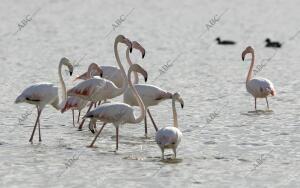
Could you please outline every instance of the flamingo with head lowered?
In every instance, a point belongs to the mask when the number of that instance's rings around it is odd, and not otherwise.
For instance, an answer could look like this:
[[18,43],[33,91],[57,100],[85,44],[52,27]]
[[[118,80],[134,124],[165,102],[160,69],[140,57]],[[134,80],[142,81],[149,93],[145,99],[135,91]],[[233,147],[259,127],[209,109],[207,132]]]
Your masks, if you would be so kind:
[[[30,138],[28,142],[32,142],[36,127],[38,123],[39,133],[39,141],[41,141],[40,123],[39,121],[42,111],[47,104],[51,105],[58,110],[59,110],[61,109],[61,105],[59,101],[58,91],[58,87],[57,87],[50,83],[39,83],[28,86],[20,95],[19,95],[15,101],[15,103],[23,103],[23,102],[31,104],[36,106],[38,115]],[[58,71],[60,81],[62,89],[62,101],[66,100],[66,89],[65,84],[63,80],[61,70],[63,65],[68,67],[71,76],[73,71],[73,67],[72,65],[67,58],[63,57],[60,61]]]
[[175,101],[179,101],[181,105],[182,109],[184,107],[184,103],[179,93],[174,93],[172,96],[172,100],[173,120],[173,127],[166,127],[161,129],[157,131],[155,138],[157,144],[161,150],[162,154],[162,159],[164,159],[164,150],[167,149],[172,149],[175,157],[176,159],[176,153],[177,148],[181,141],[182,133],[179,129],[178,126],[177,114],[175,105]]
[[[127,89],[128,81],[127,83],[126,74],[123,65],[122,65],[119,57],[118,48],[118,44],[121,43],[126,44],[130,49],[131,52],[132,50],[132,44],[130,40],[126,38],[122,35],[118,35],[115,40],[114,47],[114,51],[117,63],[120,68],[124,81],[121,88],[118,87],[111,81],[103,78],[97,77],[92,78],[88,80],[86,80],[78,84],[72,88],[67,92],[68,96],[76,96],[82,99],[86,100],[91,101],[91,104],[87,112],[89,112],[93,104],[99,101],[105,100],[107,99],[111,99],[120,95]],[[84,118],[79,126],[79,130],[81,130],[85,120]]]
[[135,116],[133,107],[127,104],[123,103],[109,103],[103,104],[99,106],[95,109],[87,113],[84,117],[85,118],[89,118],[91,119],[90,124],[94,124],[94,128],[95,127],[96,121],[99,120],[104,123],[101,128],[96,135],[89,147],[93,147],[94,144],[97,138],[100,134],[104,127],[106,123],[113,123],[116,129],[116,150],[118,150],[119,134],[119,125],[127,123],[136,124],[140,122],[144,119],[145,115],[145,107],[142,100],[139,95],[137,91],[133,86],[131,79],[131,72],[133,71],[141,73],[144,77],[146,82],[147,80],[147,72],[141,67],[137,64],[132,64],[134,65],[131,65],[128,71],[128,80],[130,88],[130,89],[133,93],[138,103],[141,110],[141,114],[137,117]]
[[269,110],[269,106],[267,97],[270,95],[275,96],[275,89],[273,84],[270,80],[263,78],[252,78],[252,73],[254,65],[255,59],[254,49],[250,46],[248,46],[242,53],[242,60],[244,61],[246,54],[250,53],[252,56],[251,64],[248,73],[246,81],[246,88],[249,93],[254,97],[255,101],[255,111],[256,109],[256,99],[259,98],[264,98],[266,99],[267,107]]

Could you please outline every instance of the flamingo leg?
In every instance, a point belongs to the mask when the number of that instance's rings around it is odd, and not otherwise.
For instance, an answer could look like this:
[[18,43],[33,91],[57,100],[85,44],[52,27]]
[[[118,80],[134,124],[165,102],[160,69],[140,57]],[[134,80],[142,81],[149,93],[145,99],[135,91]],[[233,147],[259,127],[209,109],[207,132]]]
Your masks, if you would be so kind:
[[75,127],[74,116],[74,110],[72,108],[72,115],[73,123],[73,127]]
[[78,124],[79,122],[81,112],[81,110],[79,110],[77,122]]
[[156,131],[157,133],[158,129],[151,114],[149,109],[147,109],[147,112],[149,116]]
[[116,127],[116,152],[118,149],[119,135],[119,127]]
[[[39,142],[43,141],[41,139],[40,123],[40,119],[38,119],[38,123],[39,135]],[[37,113],[39,111],[37,106]]]
[[173,152],[176,160],[176,148],[173,148]]
[[101,102],[100,100],[98,103],[98,107],[101,103]]
[[98,107],[97,106],[97,103],[94,103],[94,108]]
[[103,123],[102,127],[101,128],[98,132],[94,139],[90,145],[87,147],[93,147],[94,144],[98,136],[99,136],[103,129],[106,124],[107,123]]
[[[82,130],[83,125],[85,121],[85,119],[83,119],[80,125],[79,124],[78,130]],[[91,102],[90,106],[87,112],[85,113],[88,113],[91,109],[93,105],[93,102]]]
[[145,135],[147,138],[147,116],[146,114],[144,119],[145,131]]
[[32,132],[31,136],[29,140],[29,142],[32,142],[34,134],[36,129],[37,123],[38,123],[41,112],[41,110],[38,110],[38,115],[35,123],[34,128]]
[[269,106],[267,97],[266,96],[266,101],[268,110],[269,110]]
[[164,148],[161,148],[162,154],[162,159],[164,159]]
[[255,110],[257,110],[256,105],[256,97],[255,100]]

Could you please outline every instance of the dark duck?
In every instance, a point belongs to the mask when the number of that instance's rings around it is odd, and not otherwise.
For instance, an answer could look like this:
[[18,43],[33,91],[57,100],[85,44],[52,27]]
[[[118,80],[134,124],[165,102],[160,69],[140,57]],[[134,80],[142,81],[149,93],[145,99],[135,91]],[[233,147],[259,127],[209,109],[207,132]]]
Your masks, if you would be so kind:
[[283,45],[279,42],[273,41],[273,42],[268,38],[265,40],[266,44],[265,46],[267,47],[276,48],[281,48],[281,45]]
[[219,45],[233,45],[236,43],[233,41],[226,40],[220,41],[222,40],[218,37],[217,39],[216,37],[216,41],[217,41]]

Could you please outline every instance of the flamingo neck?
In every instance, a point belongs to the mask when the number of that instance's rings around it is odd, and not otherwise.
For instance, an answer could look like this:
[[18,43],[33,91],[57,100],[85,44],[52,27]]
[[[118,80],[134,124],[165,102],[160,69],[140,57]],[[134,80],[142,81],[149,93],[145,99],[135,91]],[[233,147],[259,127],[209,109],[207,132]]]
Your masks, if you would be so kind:
[[173,95],[172,99],[172,103],[173,117],[173,123],[174,127],[178,128],[178,122],[176,109],[175,104],[175,98]]
[[252,79],[253,75],[252,74],[254,73],[252,73],[254,65],[255,59],[255,57],[254,52],[251,52],[252,56],[251,63],[248,73],[246,81],[246,83],[250,80]]
[[59,65],[58,72],[59,78],[62,89],[62,101],[66,100],[67,99],[66,88],[65,83],[63,79],[61,71],[63,63],[61,61]]
[[128,86],[128,82],[124,68],[122,64],[121,63],[119,56],[118,49],[118,45],[119,41],[117,40],[115,40],[114,47],[114,52],[117,63],[120,68],[122,77],[123,77],[124,82],[123,83],[121,88],[117,88],[115,92],[114,93],[115,96],[118,96],[122,94],[126,90]]
[[[130,51],[129,46],[126,51],[126,58],[129,65],[129,67],[133,64],[130,58],[129,51],[129,49]],[[134,79],[133,84],[138,84],[139,80],[137,72],[134,71]]]
[[132,123],[140,123],[144,118],[146,114],[145,107],[143,102],[138,93],[136,89],[133,85],[131,79],[131,74],[132,70],[130,69],[129,69],[128,74],[128,78],[129,86],[133,93],[133,94],[137,101],[140,108],[141,108],[141,112],[140,116],[136,117],[134,117],[134,121],[133,119]]

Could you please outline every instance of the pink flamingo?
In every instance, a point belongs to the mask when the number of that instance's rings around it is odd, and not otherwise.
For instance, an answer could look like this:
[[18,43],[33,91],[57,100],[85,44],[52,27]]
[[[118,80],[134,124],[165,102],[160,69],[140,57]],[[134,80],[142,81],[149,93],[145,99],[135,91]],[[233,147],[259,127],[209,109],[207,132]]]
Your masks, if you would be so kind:
[[270,95],[275,96],[275,89],[273,84],[270,80],[263,78],[252,78],[252,72],[254,65],[255,60],[254,49],[250,46],[248,46],[242,53],[242,60],[244,61],[245,56],[249,53],[252,54],[252,58],[250,68],[248,72],[247,78],[246,81],[246,88],[249,93],[254,97],[255,101],[255,111],[256,109],[256,99],[259,98],[264,98],[266,99],[267,107],[269,110],[269,106],[267,97]]
[[[126,38],[122,35],[120,35],[116,37],[114,45],[114,51],[117,63],[120,68],[123,78],[127,81],[125,82],[124,82],[121,88],[119,88],[111,81],[103,78],[97,77],[92,78],[88,80],[86,80],[78,84],[67,92],[68,96],[77,96],[82,99],[86,100],[91,101],[91,104],[87,112],[89,112],[93,104],[99,101],[105,100],[107,99],[111,99],[120,95],[126,90],[128,84],[125,71],[120,61],[118,50],[118,43],[122,43],[127,45],[130,49],[131,52],[132,50],[132,44],[130,40]],[[84,123],[85,119],[83,119],[79,127],[79,130],[81,130]]]
[[[76,96],[69,96],[66,101],[61,110],[61,113],[63,113],[68,110],[71,109],[72,111],[73,122],[73,126],[75,127],[74,116],[74,111],[77,110],[79,111],[77,120],[77,124],[79,122],[81,111],[86,105],[88,101],[86,100],[84,100]],[[97,64],[93,63],[89,65],[88,72],[83,75],[80,76],[80,79],[82,79],[86,80],[92,78],[93,76],[100,75],[101,78],[103,73],[101,69]],[[78,77],[75,79],[76,80]]]

